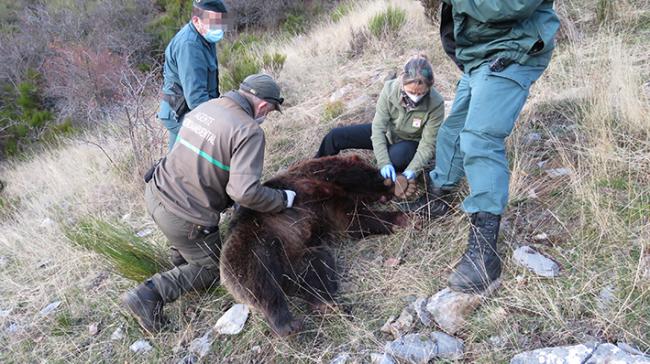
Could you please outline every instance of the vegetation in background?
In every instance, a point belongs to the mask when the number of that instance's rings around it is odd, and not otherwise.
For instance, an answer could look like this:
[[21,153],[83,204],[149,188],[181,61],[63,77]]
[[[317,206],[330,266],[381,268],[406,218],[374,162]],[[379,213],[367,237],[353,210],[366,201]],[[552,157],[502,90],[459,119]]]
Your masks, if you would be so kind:
[[65,235],[73,244],[96,253],[104,257],[115,272],[126,278],[136,281],[142,281],[156,273],[170,267],[163,248],[158,248],[149,241],[137,236],[129,227],[116,222],[110,223],[97,218],[89,217],[65,228]]
[[406,12],[402,9],[398,7],[389,6],[386,11],[378,14],[371,18],[368,26],[371,34],[377,38],[385,39],[395,36],[406,22]]
[[322,121],[328,122],[338,117],[344,113],[345,109],[345,105],[343,101],[338,100],[331,102],[327,102],[324,107],[322,115]]
[[346,1],[337,5],[334,9],[331,14],[331,19],[334,23],[338,22],[352,10],[353,6],[352,2],[348,1]]

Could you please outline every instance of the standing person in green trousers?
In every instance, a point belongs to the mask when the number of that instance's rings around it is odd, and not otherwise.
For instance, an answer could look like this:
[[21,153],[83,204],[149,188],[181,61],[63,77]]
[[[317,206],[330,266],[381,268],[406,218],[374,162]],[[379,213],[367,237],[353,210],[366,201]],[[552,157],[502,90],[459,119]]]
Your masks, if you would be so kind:
[[453,192],[464,175],[471,191],[462,204],[463,210],[470,215],[471,222],[467,248],[448,279],[448,284],[453,290],[465,292],[481,292],[501,275],[501,260],[497,252],[497,242],[501,217],[508,203],[509,170],[504,141],[510,134],[529,94],[530,87],[541,75],[549,64],[555,44],[554,37],[559,27],[559,20],[553,8],[553,0],[443,0],[440,27],[443,48],[463,72],[457,87],[456,94],[450,114],[438,132],[435,157],[435,169],[429,173],[427,193],[409,206],[412,211],[417,210],[434,219],[449,212]]

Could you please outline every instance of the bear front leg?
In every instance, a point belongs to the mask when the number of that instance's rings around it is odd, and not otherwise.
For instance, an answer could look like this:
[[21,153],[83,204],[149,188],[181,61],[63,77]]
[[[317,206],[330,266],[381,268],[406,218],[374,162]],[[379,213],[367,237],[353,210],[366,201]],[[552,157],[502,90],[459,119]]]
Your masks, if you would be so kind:
[[393,234],[395,227],[404,227],[408,226],[409,222],[408,216],[402,212],[380,211],[362,209],[350,214],[350,223],[346,232],[354,238],[360,239],[370,235],[384,235]]
[[338,289],[338,276],[336,270],[334,257],[330,250],[324,247],[310,249],[305,255],[304,260],[306,264],[304,271],[299,275],[297,284],[298,286],[297,294],[310,303],[312,310],[323,312],[328,311],[330,307],[334,304],[334,297]]

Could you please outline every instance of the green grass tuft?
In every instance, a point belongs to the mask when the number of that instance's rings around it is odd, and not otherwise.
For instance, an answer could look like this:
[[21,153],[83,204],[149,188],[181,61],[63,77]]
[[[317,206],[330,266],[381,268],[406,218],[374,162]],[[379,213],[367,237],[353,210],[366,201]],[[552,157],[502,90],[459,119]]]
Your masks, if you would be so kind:
[[400,8],[389,6],[385,12],[378,14],[371,18],[369,25],[369,29],[372,35],[380,39],[385,39],[395,37],[406,21],[406,11]]
[[115,272],[126,278],[136,281],[141,281],[160,271],[170,267],[161,248],[148,242],[134,234],[129,227],[116,223],[110,223],[93,217],[84,219],[72,226],[66,226],[65,231],[66,237],[76,245],[94,252],[104,257]]

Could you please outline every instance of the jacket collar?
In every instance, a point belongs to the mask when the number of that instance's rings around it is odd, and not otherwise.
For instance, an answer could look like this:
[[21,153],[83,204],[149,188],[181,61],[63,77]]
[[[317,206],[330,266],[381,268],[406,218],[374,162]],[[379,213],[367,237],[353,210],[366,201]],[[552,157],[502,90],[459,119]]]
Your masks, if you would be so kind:
[[202,44],[209,48],[211,45],[198,31],[195,27],[191,20],[188,24],[191,30],[195,33],[196,33],[197,37],[201,40]]
[[237,91],[228,91],[223,97],[233,100],[236,103],[252,118],[254,118],[254,112],[253,107],[249,101]]

